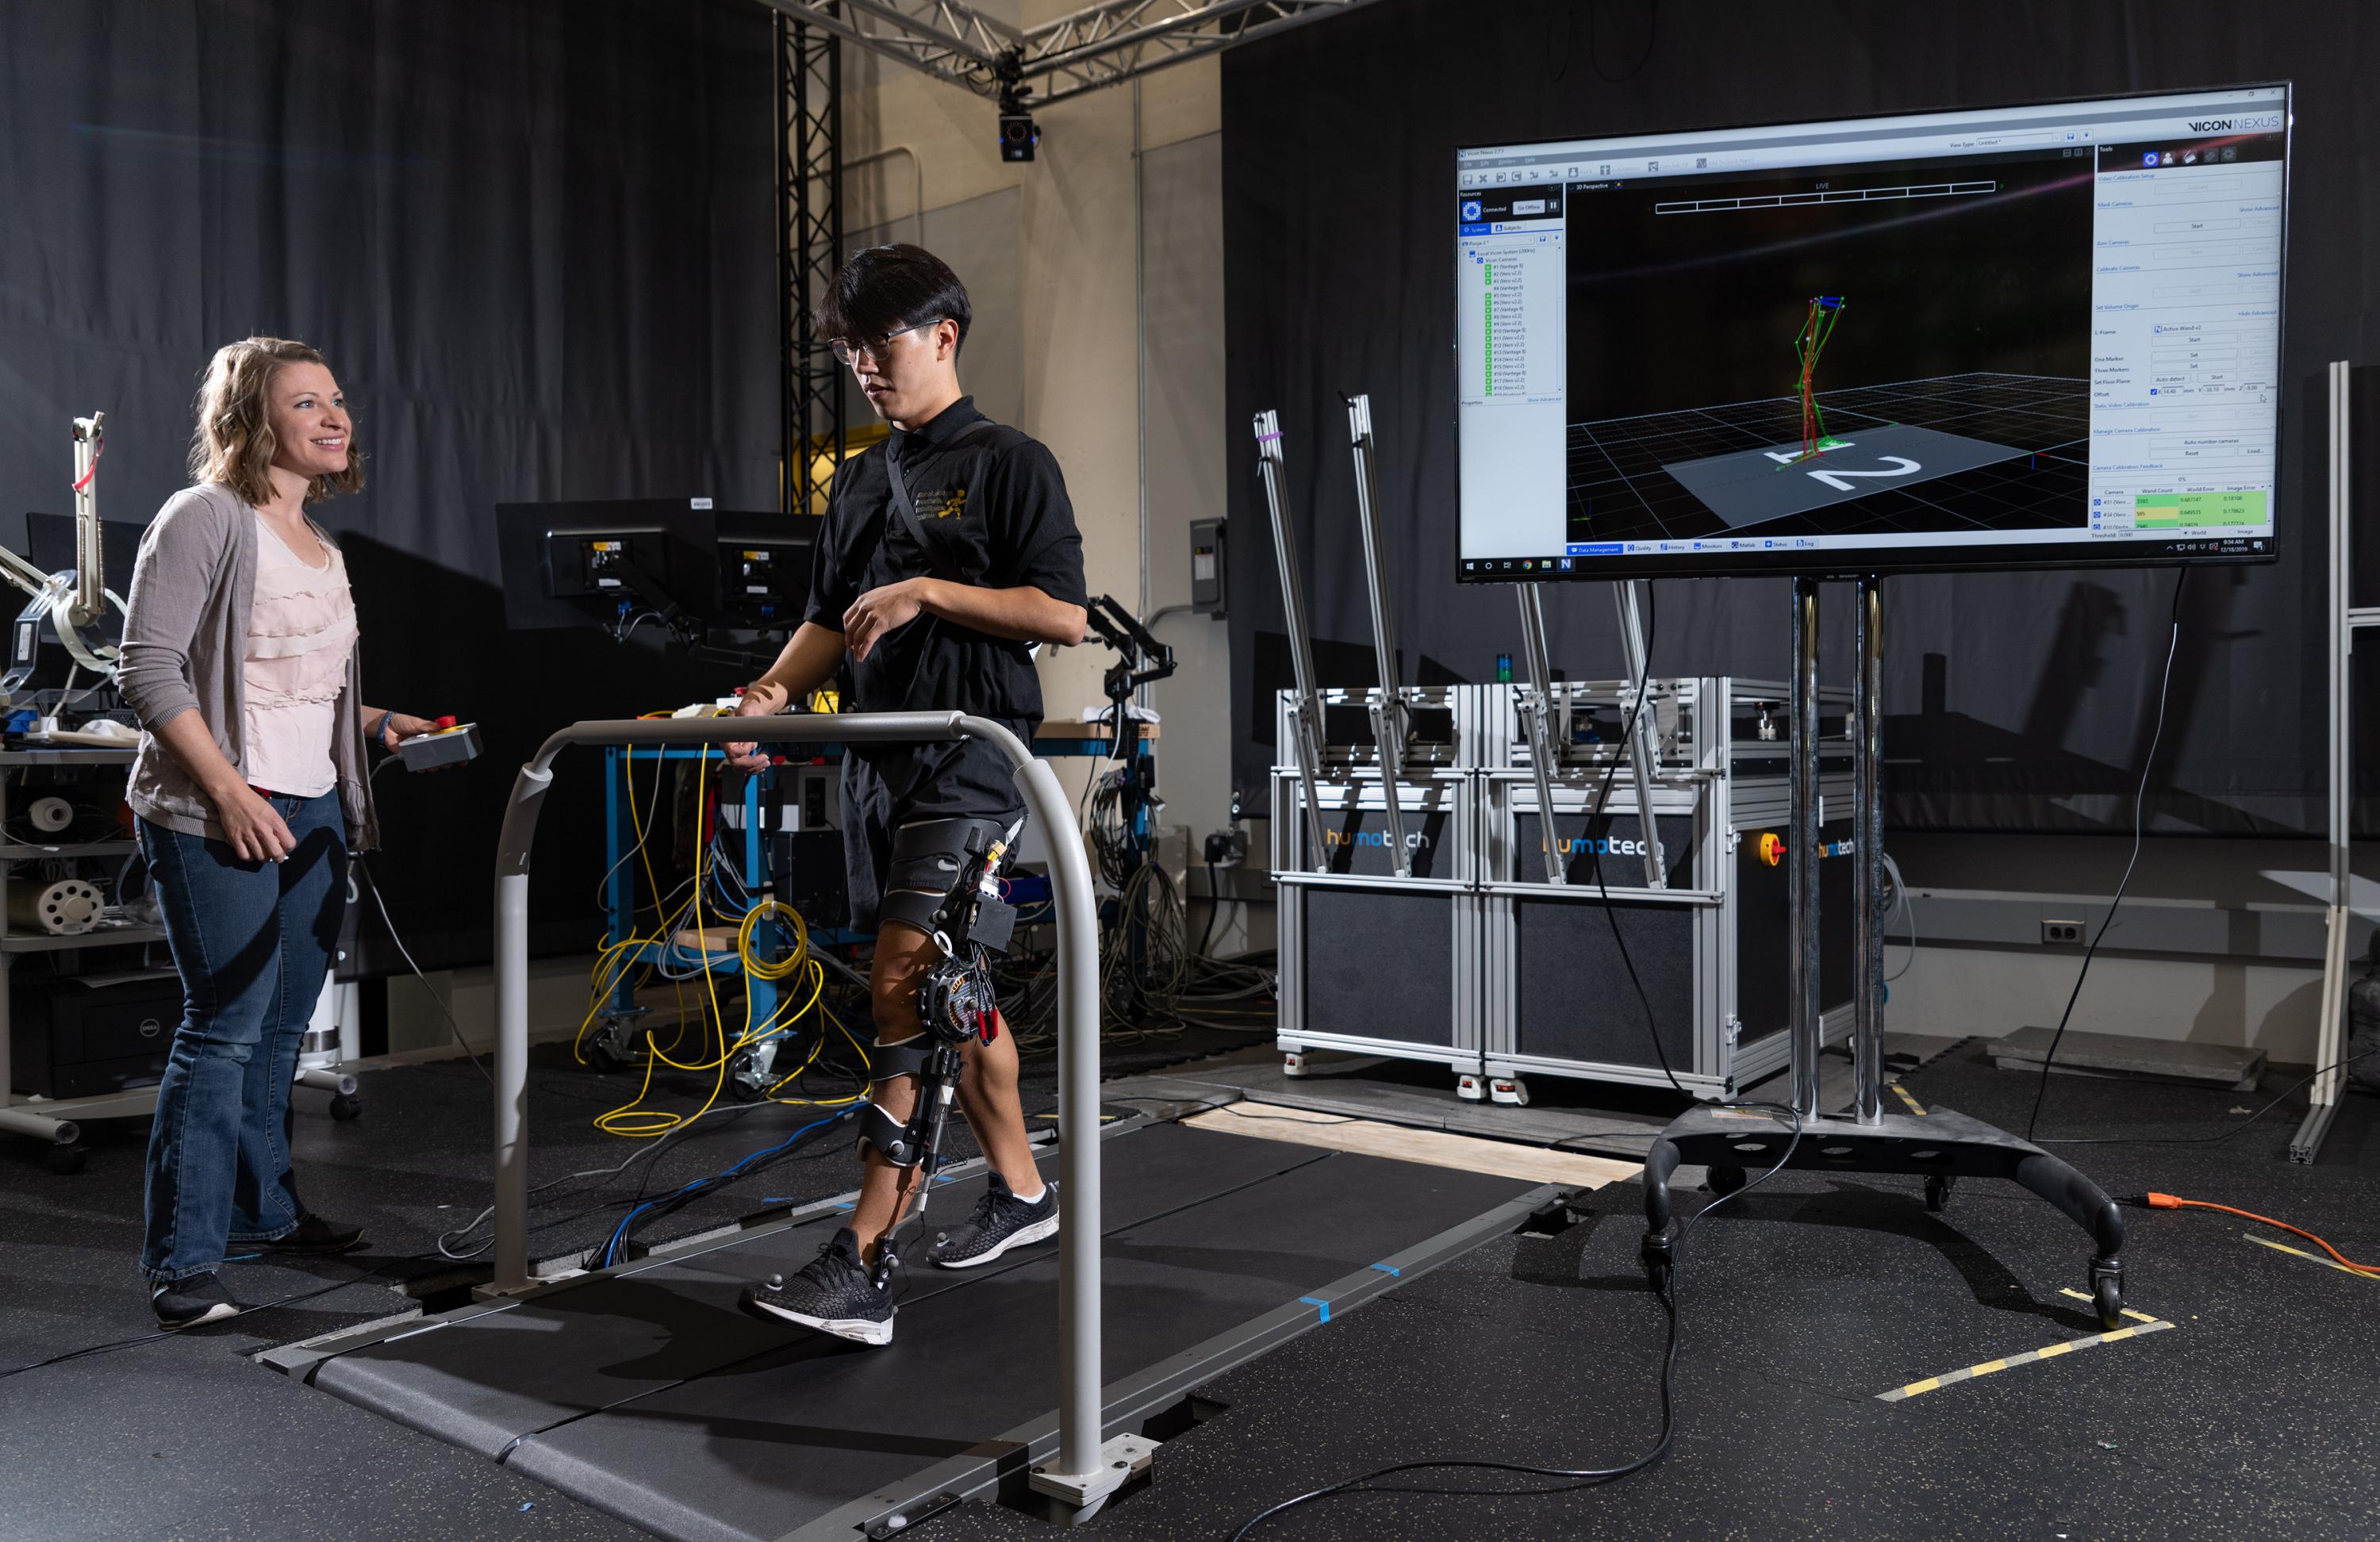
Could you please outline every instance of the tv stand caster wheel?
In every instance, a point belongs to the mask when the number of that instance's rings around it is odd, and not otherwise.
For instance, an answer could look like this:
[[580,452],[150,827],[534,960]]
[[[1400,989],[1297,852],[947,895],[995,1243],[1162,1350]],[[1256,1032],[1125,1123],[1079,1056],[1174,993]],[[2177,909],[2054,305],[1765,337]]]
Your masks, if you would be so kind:
[[2091,1269],[2092,1296],[2095,1308],[2104,1330],[2114,1330],[2123,1326],[2124,1315],[2120,1264],[2108,1265],[2095,1260]]
[[334,1094],[328,1105],[328,1111],[334,1121],[339,1123],[351,1122],[360,1117],[364,1108],[358,1096],[348,1094]]
[[1712,1194],[1723,1197],[1740,1191],[1746,1186],[1747,1175],[1745,1169],[1736,1166],[1714,1165],[1708,1169],[1706,1186]]
[[89,1147],[79,1144],[53,1144],[46,1153],[45,1161],[50,1172],[59,1176],[67,1176],[81,1172],[86,1163]]
[[1947,1210],[1956,1186],[1956,1176],[1937,1174],[1926,1177],[1925,1184],[1925,1206],[1929,1212],[1939,1213]]
[[1668,1232],[1658,1232],[1648,1231],[1640,1242],[1640,1258],[1649,1288],[1658,1294],[1667,1297],[1671,1288],[1674,1276],[1672,1251],[1674,1245],[1672,1236]]

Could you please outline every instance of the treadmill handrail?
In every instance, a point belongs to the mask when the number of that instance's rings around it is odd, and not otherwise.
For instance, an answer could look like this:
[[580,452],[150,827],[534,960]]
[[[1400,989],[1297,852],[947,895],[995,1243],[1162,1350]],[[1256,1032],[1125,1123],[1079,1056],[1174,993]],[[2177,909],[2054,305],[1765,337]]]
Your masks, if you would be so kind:
[[754,741],[801,744],[936,742],[971,738],[991,745],[1007,757],[1028,810],[1041,823],[1049,845],[1057,928],[1058,1026],[1061,1065],[1061,1174],[1067,1213],[1061,1233],[1061,1395],[1059,1470],[1067,1475],[1093,1475],[1100,1466],[1102,1427],[1099,966],[1095,899],[1088,860],[1072,807],[1051,770],[1012,732],[989,719],[951,711],[578,722],[552,734],[516,776],[503,820],[495,868],[494,1292],[517,1292],[529,1286],[527,1249],[528,893],[529,861],[540,809],[560,752],[575,745],[699,746]]

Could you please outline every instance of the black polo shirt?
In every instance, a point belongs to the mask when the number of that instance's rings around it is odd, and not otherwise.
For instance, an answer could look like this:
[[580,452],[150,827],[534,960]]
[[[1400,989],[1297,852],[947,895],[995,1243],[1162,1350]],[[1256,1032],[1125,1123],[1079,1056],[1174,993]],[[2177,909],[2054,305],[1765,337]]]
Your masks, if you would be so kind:
[[[806,620],[840,632],[848,607],[864,592],[909,578],[933,576],[987,588],[1035,587],[1062,603],[1087,604],[1080,537],[1058,465],[1045,446],[1015,428],[991,423],[965,396],[915,431],[893,430],[888,441],[842,463],[816,550]],[[880,640],[864,662],[844,658],[844,710],[868,711],[957,710],[1002,721],[1029,735],[1044,710],[1037,675],[1026,644],[988,635],[924,612]],[[924,535],[894,511],[887,452],[897,453]]]

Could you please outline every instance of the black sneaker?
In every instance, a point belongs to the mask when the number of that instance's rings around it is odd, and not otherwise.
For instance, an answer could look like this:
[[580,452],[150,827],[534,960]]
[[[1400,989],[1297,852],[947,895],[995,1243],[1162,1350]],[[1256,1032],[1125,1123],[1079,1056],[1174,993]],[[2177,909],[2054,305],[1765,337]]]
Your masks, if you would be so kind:
[[936,1267],[956,1269],[988,1265],[1010,1249],[1039,1242],[1056,1234],[1060,1223],[1055,1184],[1045,1184],[1042,1195],[1031,1204],[1018,1199],[997,1172],[992,1172],[987,1189],[967,1222],[938,1234],[927,1256]]
[[811,1263],[790,1279],[776,1275],[744,1291],[738,1305],[749,1315],[788,1321],[856,1342],[883,1346],[891,1342],[895,1310],[889,1287],[880,1292],[860,1258],[855,1233],[847,1226],[837,1231]]
[[152,1304],[162,1329],[172,1330],[230,1317],[243,1310],[212,1272],[152,1286]]
[[237,1244],[268,1257],[334,1255],[347,1252],[364,1245],[362,1228],[343,1225],[310,1211],[302,1216],[296,1230],[281,1238]]

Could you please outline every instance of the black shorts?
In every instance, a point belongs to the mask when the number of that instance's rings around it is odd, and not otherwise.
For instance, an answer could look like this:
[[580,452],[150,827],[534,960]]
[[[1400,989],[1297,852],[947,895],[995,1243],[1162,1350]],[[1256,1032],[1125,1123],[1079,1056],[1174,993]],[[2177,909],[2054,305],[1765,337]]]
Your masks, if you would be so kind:
[[1024,805],[1008,756],[990,745],[968,738],[953,743],[846,753],[841,780],[850,927],[860,933],[881,929],[886,896],[897,891],[929,892],[937,902],[956,878],[969,832],[979,823],[1003,832],[1023,816]]

